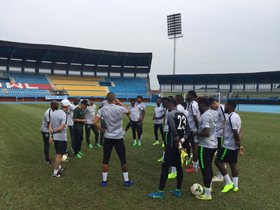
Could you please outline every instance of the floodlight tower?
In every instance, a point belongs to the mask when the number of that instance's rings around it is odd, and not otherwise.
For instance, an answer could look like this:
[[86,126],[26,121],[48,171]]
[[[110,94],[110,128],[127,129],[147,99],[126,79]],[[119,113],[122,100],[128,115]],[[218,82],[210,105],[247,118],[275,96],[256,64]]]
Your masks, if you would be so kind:
[[176,53],[176,39],[184,37],[183,36],[182,32],[181,17],[181,13],[177,13],[177,14],[168,15],[167,17],[167,21],[168,37],[169,39],[173,39],[174,40],[174,44],[173,61],[173,75],[175,75]]

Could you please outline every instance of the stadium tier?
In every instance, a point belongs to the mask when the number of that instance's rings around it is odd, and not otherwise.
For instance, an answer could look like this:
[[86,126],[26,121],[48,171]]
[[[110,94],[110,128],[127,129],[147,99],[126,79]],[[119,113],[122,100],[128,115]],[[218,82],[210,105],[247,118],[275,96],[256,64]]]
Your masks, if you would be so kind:
[[0,96],[5,97],[21,97],[19,98],[26,97],[44,97],[50,95],[51,86],[48,82],[46,76],[40,75],[27,75],[15,73],[8,74],[6,73],[1,73],[0,76]]
[[138,78],[139,79],[111,79],[111,84],[110,91],[116,93],[117,97],[122,98],[134,98],[138,96],[139,95],[143,96],[144,98],[148,98],[147,91],[148,88],[147,81],[146,79],[142,79]]
[[280,99],[280,92],[257,92],[259,93],[255,92],[235,92],[232,94],[232,98],[236,98],[249,99],[264,99],[262,98],[271,99]]
[[171,95],[182,94],[186,95],[189,90],[195,90],[198,96],[213,97],[226,100],[228,99],[233,100],[237,100],[243,103],[263,103],[265,100],[265,103],[280,104],[280,71],[275,71],[273,72],[243,73],[214,74],[197,74],[175,75],[158,75],[158,79],[160,86],[160,90],[161,96],[167,96]]
[[40,90],[24,89],[3,89],[1,92],[0,96],[17,97],[37,97],[44,97],[51,94],[50,93],[50,92],[46,90]]
[[45,75],[39,75],[27,74],[11,73],[9,75],[11,81],[15,82],[16,83],[21,83],[38,84],[49,84],[49,82],[46,77]]
[[49,78],[51,83],[53,84],[55,89],[57,90],[61,90],[66,91],[66,93],[70,96],[88,96],[101,97],[105,97],[108,92],[109,92],[108,87],[104,87],[99,85],[100,78],[90,77],[76,77],[54,76],[50,76]]
[[33,97],[37,98],[40,97],[44,97],[52,95],[58,95],[55,93],[59,93],[59,95],[66,95],[70,97],[95,97],[104,98],[109,91],[116,93],[117,97],[126,99],[135,97],[139,95],[143,96],[144,98],[148,98],[148,86],[147,79],[139,78],[128,78],[130,79],[122,78],[115,78],[113,79],[101,77],[90,77],[68,76],[56,76],[38,75],[15,73],[10,74],[6,73],[0,73],[0,96],[5,97]]
[[20,43],[4,41],[0,40],[0,96],[2,101],[9,97],[32,97],[37,98],[41,101],[44,97],[49,99],[58,97],[45,97],[50,96],[87,97],[95,97],[104,98],[109,91],[113,91],[120,98],[126,99],[135,97],[141,94],[145,99],[149,98],[150,87],[149,76],[152,58],[152,53],[142,53],[122,52],[99,50],[62,46],[36,44]]

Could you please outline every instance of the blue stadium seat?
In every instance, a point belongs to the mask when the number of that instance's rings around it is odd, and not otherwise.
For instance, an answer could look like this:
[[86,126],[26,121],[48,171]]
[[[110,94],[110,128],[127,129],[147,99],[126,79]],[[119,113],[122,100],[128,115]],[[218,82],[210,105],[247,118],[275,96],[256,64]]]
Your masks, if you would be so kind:
[[46,95],[50,95],[50,92],[47,90],[42,90],[26,89],[15,89],[11,88],[13,89],[6,89],[8,92],[8,94],[3,91],[3,88],[0,92],[0,96],[19,97],[45,97]]
[[32,75],[15,73],[11,73],[9,74],[4,74],[5,78],[1,79],[0,78],[0,83],[2,83],[2,87],[0,90],[0,96],[17,97],[44,97],[47,95],[51,95],[49,91],[48,90],[32,89],[23,89],[11,88],[7,88],[6,84],[7,82],[11,82],[10,79],[14,80],[14,82],[19,83],[38,84],[49,84],[48,80],[47,80],[46,76],[42,75]]
[[[27,74],[11,73],[0,79],[0,81],[2,84],[2,89],[0,89],[0,96],[23,97],[44,97],[51,94],[48,90],[36,89],[38,90],[32,89],[21,89],[11,88],[7,89],[6,82],[14,82],[18,83],[39,84],[49,84],[48,78],[44,75]],[[110,91],[115,93],[118,98],[134,98],[141,94],[144,98],[148,98],[147,91],[147,79],[139,78],[133,79],[135,78],[111,78],[107,83],[113,85],[108,87]],[[67,77],[64,78],[67,79]]]
[[12,77],[15,81],[17,83],[21,83],[38,84],[49,84],[49,82],[46,77],[45,75],[35,75],[34,73],[34,75],[14,73],[10,73],[10,77]]
[[138,96],[139,95],[143,96],[144,98],[148,98],[147,91],[147,80],[145,79],[135,78],[137,79],[131,78],[132,79],[122,78],[115,78],[110,80],[113,82],[115,86],[113,86],[109,87],[110,91],[115,93],[117,97],[122,98],[134,98]]
[[0,83],[2,83],[2,88],[6,88],[6,83],[11,81],[8,79],[0,79]]

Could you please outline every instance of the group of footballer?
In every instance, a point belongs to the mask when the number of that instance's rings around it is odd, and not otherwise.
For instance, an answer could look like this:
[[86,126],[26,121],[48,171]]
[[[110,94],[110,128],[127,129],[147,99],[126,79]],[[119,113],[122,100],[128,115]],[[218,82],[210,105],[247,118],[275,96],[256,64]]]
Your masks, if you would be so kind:
[[[169,192],[176,197],[182,197],[181,187],[183,178],[183,165],[187,164],[186,174],[196,173],[200,170],[202,175],[204,187],[204,193],[200,195],[196,195],[196,198],[202,200],[212,200],[212,182],[225,180],[225,184],[221,192],[224,193],[231,191],[237,192],[239,190],[238,185],[238,170],[237,166],[238,158],[238,153],[243,154],[244,150],[241,144],[242,129],[241,128],[241,120],[239,116],[235,111],[236,105],[233,101],[227,101],[224,106],[220,105],[218,100],[212,98],[198,97],[195,91],[188,91],[185,101],[182,95],[176,95],[176,98],[171,97],[158,98],[154,110],[154,128],[155,140],[154,145],[160,145],[158,134],[159,129],[162,137],[162,146],[164,149],[163,156],[157,161],[162,162],[162,168],[160,178],[160,183],[157,191],[148,194],[148,197],[156,199],[164,199],[164,189],[167,179],[172,179],[177,178],[177,188]],[[213,160],[219,172],[217,176],[213,176],[212,164]],[[231,169],[232,180],[229,176],[226,165],[228,163]],[[182,160],[186,155],[186,161]],[[170,169],[172,173],[168,173]]]
[[[240,139],[242,135],[241,122],[239,115],[235,112],[236,104],[228,100],[223,108],[216,99],[200,97],[193,91],[189,91],[185,100],[182,95],[166,97],[157,99],[153,116],[155,141],[153,145],[161,145],[163,149],[163,156],[157,161],[162,162],[162,167],[158,191],[146,195],[151,198],[164,199],[164,189],[167,179],[177,179],[176,189],[170,191],[172,195],[178,198],[182,196],[183,166],[187,164],[186,172],[189,174],[201,171],[204,185],[204,193],[195,197],[201,200],[211,200],[212,182],[217,181],[226,181],[221,192],[238,191],[238,170],[237,166],[238,154],[244,152]],[[109,162],[113,148],[115,148],[121,164],[125,187],[129,187],[135,184],[129,178],[126,157],[126,150],[123,138],[130,127],[132,129],[133,147],[140,147],[142,143],[143,123],[147,112],[141,96],[131,100],[128,108],[116,98],[114,93],[110,92],[97,110],[94,98],[70,101],[65,99],[60,102],[52,101],[49,108],[45,111],[41,127],[41,132],[44,144],[45,163],[51,164],[49,153],[50,144],[54,143],[56,153],[52,177],[61,177],[64,170],[60,163],[67,160],[71,154],[77,159],[81,159],[85,155],[81,152],[84,131],[85,131],[87,147],[90,149],[103,147],[103,165],[101,186],[106,188],[109,166]],[[212,165],[215,156],[215,164],[219,171],[218,176],[213,176]],[[123,115],[127,115],[129,122],[123,130]],[[90,137],[91,129],[95,135],[95,144],[90,144]],[[67,129],[69,129],[71,144],[67,149]],[[229,176],[226,165],[228,163],[231,169],[232,180]],[[158,129],[163,141],[159,141]]]
[[[134,184],[128,177],[128,174],[126,158],[126,150],[123,138],[127,130],[131,127],[133,135],[135,136],[133,145],[139,147],[141,146],[142,138],[142,126],[145,114],[145,105],[142,101],[142,96],[137,96],[137,98],[131,100],[132,107],[127,107],[118,100],[113,93],[110,92],[102,103],[98,110],[94,98],[85,99],[81,100],[77,98],[72,101],[72,104],[69,100],[65,99],[60,102],[52,101],[49,108],[45,111],[40,129],[43,138],[44,146],[45,163],[49,165],[51,161],[49,154],[50,144],[54,143],[55,151],[56,152],[52,177],[61,177],[65,168],[61,167],[61,163],[69,160],[69,156],[73,155],[75,159],[82,159],[85,154],[81,151],[84,133],[85,130],[87,147],[90,149],[103,147],[103,169],[101,186],[106,187],[109,166],[109,162],[113,148],[115,148],[121,163],[121,167],[124,179],[124,186],[128,187]],[[129,123],[128,123],[124,132],[123,128],[123,115],[127,115],[129,119]],[[95,135],[95,144],[90,144],[90,134],[92,130]],[[69,149],[67,145],[67,130],[69,129],[71,144]],[[138,137],[136,140],[136,131]]]

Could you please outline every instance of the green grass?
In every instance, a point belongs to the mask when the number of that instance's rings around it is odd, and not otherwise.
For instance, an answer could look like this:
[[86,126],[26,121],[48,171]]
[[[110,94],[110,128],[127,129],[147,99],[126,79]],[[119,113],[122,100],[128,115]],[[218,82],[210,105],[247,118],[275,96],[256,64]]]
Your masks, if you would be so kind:
[[[149,107],[144,126],[144,142],[142,148],[132,148],[130,131],[125,137],[130,178],[136,182],[135,186],[127,189],[122,186],[123,179],[116,153],[113,153],[110,164],[108,187],[103,189],[98,185],[101,179],[102,149],[95,149],[90,151],[83,147],[86,157],[81,160],[72,160],[64,165],[67,169],[63,178],[59,179],[51,177],[52,166],[48,166],[43,163],[43,144],[39,128],[46,105],[7,105],[1,104],[0,109],[1,120],[0,132],[0,209],[135,209],[247,209],[280,209],[279,198],[280,174],[278,157],[280,145],[279,130],[279,123],[280,115],[249,113],[241,113],[244,133],[243,143],[247,153],[239,159],[240,177],[240,191],[236,193],[221,194],[222,183],[214,184],[213,189],[213,201],[205,202],[196,200],[188,190],[193,183],[202,183],[201,173],[188,175],[184,174],[183,190],[184,194],[181,199],[176,199],[169,195],[168,190],[175,188],[175,180],[169,181],[166,186],[166,199],[162,201],[147,199],[145,195],[157,189],[158,185],[161,167],[157,160],[161,155],[161,148],[153,146],[152,109]],[[50,151],[54,154],[53,144]],[[91,139],[93,142],[93,133]]]

